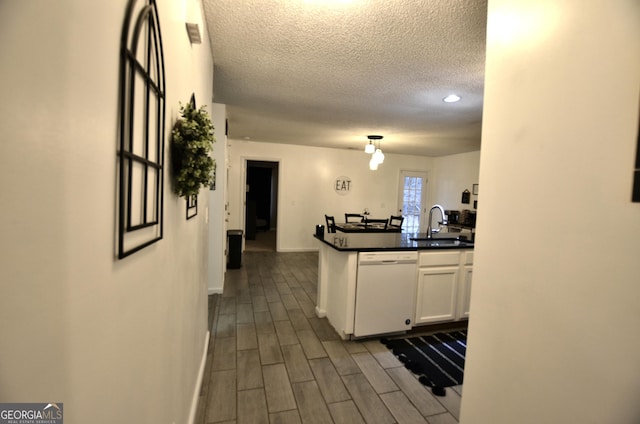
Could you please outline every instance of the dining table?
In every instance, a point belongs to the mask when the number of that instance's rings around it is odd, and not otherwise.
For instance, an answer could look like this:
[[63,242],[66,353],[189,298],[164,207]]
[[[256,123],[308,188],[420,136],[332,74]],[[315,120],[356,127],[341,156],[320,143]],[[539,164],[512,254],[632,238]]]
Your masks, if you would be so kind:
[[336,231],[347,233],[401,233],[401,226],[396,226],[386,225],[386,227],[384,223],[369,223],[365,224],[364,222],[352,223],[354,222],[346,222],[342,223],[336,223],[335,226]]

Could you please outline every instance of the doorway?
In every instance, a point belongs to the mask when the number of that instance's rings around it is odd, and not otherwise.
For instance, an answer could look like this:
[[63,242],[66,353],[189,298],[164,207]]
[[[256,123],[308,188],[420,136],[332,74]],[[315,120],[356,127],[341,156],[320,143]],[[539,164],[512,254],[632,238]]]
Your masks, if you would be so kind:
[[423,225],[424,217],[426,210],[427,172],[411,171],[405,171],[401,170],[400,173],[398,195],[398,211],[404,218],[402,226],[402,232],[415,233],[420,233]]
[[279,163],[270,161],[246,160],[245,231],[245,251],[276,251],[278,206],[277,202],[278,192]]

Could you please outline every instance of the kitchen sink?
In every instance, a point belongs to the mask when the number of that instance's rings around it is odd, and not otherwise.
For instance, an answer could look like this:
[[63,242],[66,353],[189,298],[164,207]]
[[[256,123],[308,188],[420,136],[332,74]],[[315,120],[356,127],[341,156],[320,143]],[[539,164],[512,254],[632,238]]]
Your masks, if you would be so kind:
[[473,246],[473,242],[465,237],[456,234],[444,233],[439,234],[434,234],[432,238],[427,238],[425,234],[415,234],[410,240],[420,247],[454,247],[458,246],[463,247]]
[[446,235],[435,235],[431,238],[427,238],[426,236],[422,237],[410,237],[410,240],[415,241],[453,241],[460,240],[460,237],[451,235],[452,236]]
[[459,240],[453,239],[439,239],[435,240],[431,239],[432,240],[428,240],[422,241],[428,246],[450,246],[465,245],[468,243],[467,242]]
[[431,248],[436,248],[459,247],[472,247],[474,243],[462,240],[446,239],[425,239],[421,240],[414,240],[416,247]]

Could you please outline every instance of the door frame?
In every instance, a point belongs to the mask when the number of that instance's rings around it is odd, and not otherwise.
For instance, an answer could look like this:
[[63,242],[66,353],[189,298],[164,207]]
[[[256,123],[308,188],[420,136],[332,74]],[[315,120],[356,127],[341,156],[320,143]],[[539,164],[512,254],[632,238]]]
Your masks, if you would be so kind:
[[407,176],[422,177],[424,182],[421,199],[421,210],[419,218],[419,223],[418,232],[424,232],[426,216],[425,216],[428,202],[427,202],[429,195],[429,172],[422,170],[412,170],[400,169],[398,173],[398,183],[397,185],[398,189],[397,193],[396,210],[397,211],[402,214],[404,199],[404,177]]
[[280,222],[281,188],[282,160],[279,158],[265,157],[259,156],[241,156],[241,161],[243,165],[241,171],[240,199],[241,207],[241,218],[240,226],[243,231],[243,242],[242,251],[245,251],[245,239],[244,234],[246,234],[246,197],[247,175],[248,162],[253,161],[270,162],[277,163],[278,174],[277,185],[276,206],[278,211],[276,219],[276,252],[280,252],[280,236],[279,232],[281,227]]

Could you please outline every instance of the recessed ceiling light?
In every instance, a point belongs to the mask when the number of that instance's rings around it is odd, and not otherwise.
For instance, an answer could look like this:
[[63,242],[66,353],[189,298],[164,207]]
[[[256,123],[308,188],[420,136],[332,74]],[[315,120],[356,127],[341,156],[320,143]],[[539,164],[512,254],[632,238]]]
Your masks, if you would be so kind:
[[462,99],[461,98],[461,97],[455,94],[451,94],[442,99],[444,102],[448,103],[452,103],[457,102]]

